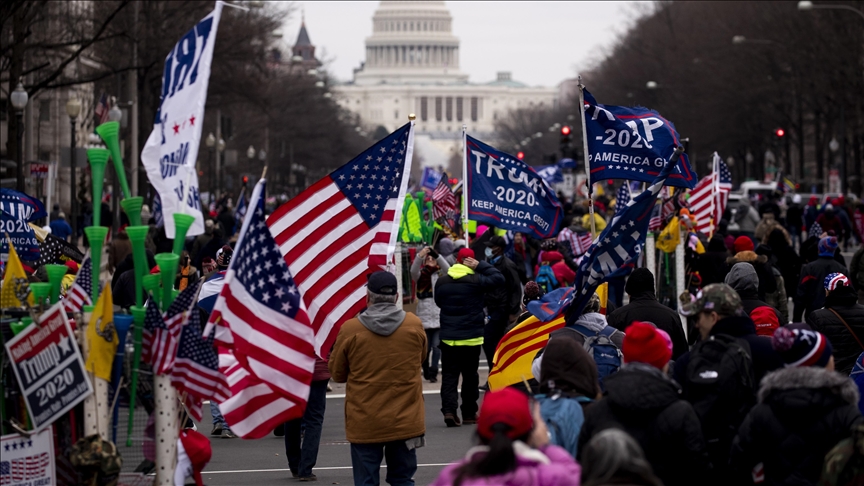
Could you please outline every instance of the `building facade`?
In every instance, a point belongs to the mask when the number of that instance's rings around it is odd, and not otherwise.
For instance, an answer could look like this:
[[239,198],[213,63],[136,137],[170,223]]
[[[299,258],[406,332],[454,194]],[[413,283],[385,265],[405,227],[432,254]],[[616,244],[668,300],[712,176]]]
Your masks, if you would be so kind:
[[391,132],[405,123],[410,112],[416,114],[416,129],[415,146],[425,165],[447,167],[447,163],[459,150],[462,125],[466,125],[471,135],[495,144],[495,122],[511,110],[536,106],[554,107],[558,101],[558,88],[531,87],[512,79],[510,72],[499,72],[495,81],[474,84],[459,69],[459,40],[452,32],[452,17],[443,1],[382,1],[372,19],[373,33],[366,40],[366,59],[354,73],[354,79],[333,89],[340,105],[358,116],[360,124],[371,133],[380,126]]

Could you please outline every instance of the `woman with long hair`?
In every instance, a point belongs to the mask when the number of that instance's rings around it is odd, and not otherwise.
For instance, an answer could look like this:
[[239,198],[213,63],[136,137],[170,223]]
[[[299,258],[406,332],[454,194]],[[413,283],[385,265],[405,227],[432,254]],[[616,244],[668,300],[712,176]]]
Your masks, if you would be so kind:
[[549,444],[549,432],[540,414],[540,407],[523,393],[511,388],[486,394],[480,412],[477,425],[477,433],[479,445],[470,449],[463,460],[444,469],[432,486],[477,486],[484,485],[523,486],[578,486],[581,470],[573,458],[561,447]]

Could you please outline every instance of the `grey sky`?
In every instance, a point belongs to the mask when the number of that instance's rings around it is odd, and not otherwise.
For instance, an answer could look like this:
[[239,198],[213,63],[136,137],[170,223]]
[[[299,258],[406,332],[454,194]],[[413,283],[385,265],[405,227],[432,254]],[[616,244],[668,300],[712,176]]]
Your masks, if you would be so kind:
[[[447,5],[453,18],[453,33],[460,38],[460,69],[470,75],[471,82],[493,81],[497,71],[511,71],[514,79],[531,85],[554,86],[564,79],[574,77],[578,69],[588,69],[592,61],[602,57],[603,49],[612,45],[617,34],[623,33],[636,16],[633,2],[574,2],[508,1],[488,2],[448,1]],[[354,68],[359,66],[365,55],[364,41],[372,32],[372,17],[379,2],[321,2],[299,1],[293,4],[298,8],[285,25],[284,40],[289,45],[295,41],[300,25],[300,10],[305,11],[306,25],[311,39],[318,49],[315,53],[325,52],[325,60],[332,60],[327,69],[339,80],[350,80]]]

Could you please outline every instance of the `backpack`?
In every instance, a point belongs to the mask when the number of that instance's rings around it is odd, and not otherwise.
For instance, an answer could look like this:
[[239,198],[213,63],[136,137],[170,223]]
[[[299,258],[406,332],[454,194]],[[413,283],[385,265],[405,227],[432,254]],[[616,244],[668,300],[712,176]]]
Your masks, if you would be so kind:
[[690,352],[690,358],[684,371],[686,383],[684,387],[686,400],[691,403],[703,426],[703,432],[709,447],[716,447],[728,457],[728,446],[755,401],[755,383],[752,360],[748,344],[731,336],[719,334],[697,343]]
[[543,262],[539,268],[535,281],[546,294],[558,288],[559,284],[551,267],[547,262]]
[[573,397],[568,397],[557,394],[550,396],[539,394],[534,397],[541,406],[541,415],[546,423],[550,436],[550,443],[564,448],[573,457],[577,457],[579,435],[585,418],[581,403],[591,403],[591,399],[583,396]]
[[611,338],[616,331],[614,327],[608,325],[599,332],[595,332],[581,325],[573,324],[572,328],[585,337],[583,348],[588,354],[592,356],[596,365],[598,372],[598,380],[602,391],[605,391],[604,378],[617,372],[620,368],[622,364],[622,355],[621,351]]

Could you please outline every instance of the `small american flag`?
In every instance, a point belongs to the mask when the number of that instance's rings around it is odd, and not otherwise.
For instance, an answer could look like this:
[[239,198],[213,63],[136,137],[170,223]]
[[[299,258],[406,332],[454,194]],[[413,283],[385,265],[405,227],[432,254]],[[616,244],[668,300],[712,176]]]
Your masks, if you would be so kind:
[[69,314],[80,312],[84,306],[89,306],[93,305],[91,298],[92,280],[92,264],[89,251],[88,252],[71,287],[67,291],[64,301],[64,307],[68,315]]
[[225,282],[205,330],[206,337],[216,325],[215,341],[221,346],[219,364],[230,386],[230,397],[218,405],[231,430],[242,438],[260,438],[269,434],[277,425],[302,416],[306,406],[315,362],[314,334],[300,294],[288,265],[265,221],[263,195],[265,182],[262,178],[257,184],[250,199],[249,208]]
[[619,215],[630,201],[631,199],[631,190],[629,182],[625,180],[620,187],[617,192],[616,197],[616,206],[615,215]]
[[101,124],[107,122],[108,120],[110,108],[110,100],[107,95],[103,92],[100,97],[99,101],[95,108],[95,115],[98,120],[98,123]]
[[175,363],[171,371],[171,383],[181,394],[185,393],[184,402],[191,416],[197,421],[202,421],[202,400],[207,399],[222,402],[230,398],[230,394],[227,382],[223,374],[219,370],[219,363],[218,356],[213,346],[213,339],[201,337],[200,316],[198,309],[193,307],[187,324],[182,327]]
[[659,204],[655,204],[654,208],[652,209],[651,218],[650,218],[648,230],[654,232],[658,231],[661,229],[663,221],[662,212],[662,206]]
[[433,204],[433,217],[436,221],[440,218],[452,218],[456,211],[456,206],[457,202],[455,196],[448,184],[446,174],[444,174],[439,181],[437,186],[433,192],[432,196]]
[[267,222],[301,292],[316,336],[316,351],[329,350],[334,342],[342,323],[355,315],[366,306],[366,276],[392,262],[407,183],[413,149],[413,124],[406,124],[371,147],[347,164],[336,170],[276,210]]
[[198,281],[191,284],[179,294],[164,315],[160,313],[155,302],[151,299],[147,306],[145,318],[142,345],[142,356],[153,368],[155,374],[169,374],[174,364],[177,352],[179,337],[183,325],[188,317],[188,313],[196,301],[198,286]]
[[696,230],[708,235],[712,235],[725,209],[732,186],[731,179],[731,174],[725,162],[724,162],[715,151],[714,158],[714,168],[711,173],[702,178],[695,188],[691,190],[689,200],[691,211],[697,219]]
[[578,257],[585,253],[591,245],[592,241],[590,233],[583,231],[574,232],[569,228],[564,227],[559,233],[557,241],[566,243],[570,246],[572,258]]

